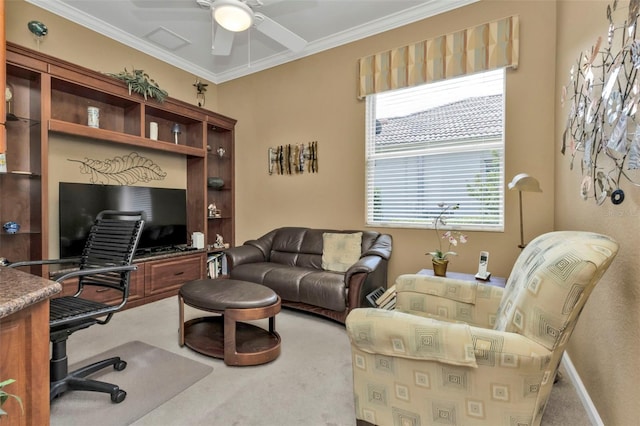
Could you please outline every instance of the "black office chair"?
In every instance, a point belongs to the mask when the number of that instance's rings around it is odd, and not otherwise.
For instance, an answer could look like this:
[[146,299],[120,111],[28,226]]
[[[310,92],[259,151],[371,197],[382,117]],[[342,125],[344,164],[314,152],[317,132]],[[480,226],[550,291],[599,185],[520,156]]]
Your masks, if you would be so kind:
[[[52,264],[79,264],[79,269],[63,274],[56,278],[57,283],[78,276],[78,290],[74,295],[51,299],[50,304],[50,340],[52,344],[52,353],[50,363],[50,396],[51,400],[70,390],[80,390],[101,392],[110,394],[112,402],[119,403],[125,399],[127,393],[116,385],[86,378],[86,377],[110,365],[120,372],[128,364],[119,357],[110,358],[84,367],[69,373],[66,352],[66,343],[69,336],[76,331],[83,329],[95,324],[107,324],[115,312],[121,309],[128,301],[130,273],[138,268],[132,263],[144,224],[142,212],[104,211],[98,214],[89,234],[83,253],[80,258],[17,262],[11,263],[9,267]],[[109,305],[80,297],[84,290],[93,286],[117,290],[122,294],[118,304]]]

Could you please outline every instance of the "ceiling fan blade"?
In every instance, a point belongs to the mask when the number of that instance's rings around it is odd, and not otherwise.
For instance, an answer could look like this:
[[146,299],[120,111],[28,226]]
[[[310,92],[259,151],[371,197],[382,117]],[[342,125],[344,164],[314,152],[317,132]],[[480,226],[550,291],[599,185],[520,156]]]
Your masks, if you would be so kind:
[[226,56],[230,55],[234,39],[234,32],[229,31],[225,29],[222,26],[218,25],[216,27],[215,34],[212,45],[211,54],[217,56]]
[[260,13],[254,13],[256,22],[255,27],[261,32],[294,52],[299,52],[307,45],[307,41],[283,26],[264,15]]

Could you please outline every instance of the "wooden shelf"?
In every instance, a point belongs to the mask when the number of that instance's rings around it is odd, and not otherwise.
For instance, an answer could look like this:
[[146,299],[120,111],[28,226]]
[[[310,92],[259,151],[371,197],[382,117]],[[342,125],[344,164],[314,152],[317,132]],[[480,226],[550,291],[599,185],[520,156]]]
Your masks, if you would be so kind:
[[130,135],[108,130],[81,125],[53,119],[48,120],[48,127],[49,131],[82,137],[107,141],[113,143],[123,144],[151,149],[196,157],[204,157],[206,154],[206,150],[167,142],[152,140],[138,136]]
[[14,170],[10,170],[8,171],[0,174],[7,176],[12,176],[18,178],[30,178],[34,179],[36,178],[40,178],[41,176],[40,174],[27,171]]
[[[225,242],[233,243],[235,237],[234,150],[234,131],[236,120],[169,97],[162,102],[129,92],[125,83],[111,76],[70,63],[12,43],[7,43],[7,81],[13,86],[15,93],[12,113],[21,119],[7,125],[12,137],[7,155],[7,168],[11,173],[0,174],[0,190],[18,201],[14,203],[3,203],[0,209],[0,217],[4,222],[14,220],[22,226],[21,231],[29,229],[41,229],[40,233],[20,233],[3,239],[3,256],[13,260],[48,259],[49,235],[48,211],[52,203],[48,196],[49,151],[56,146],[49,144],[51,134],[69,135],[79,142],[98,140],[117,146],[135,147],[179,156],[185,159],[187,203],[187,235],[197,232],[204,232],[207,247],[214,242],[217,234],[222,235]],[[208,176],[221,176],[225,182],[225,188],[219,191],[210,190],[205,183]],[[207,206],[215,200],[224,216],[215,220],[207,220]],[[99,108],[99,127],[88,127],[88,107]],[[208,154],[207,146],[225,149],[224,159]],[[150,139],[149,126],[151,122],[158,123],[158,139]],[[47,268],[31,272],[47,276]],[[154,290],[159,297],[166,293],[159,288]]]

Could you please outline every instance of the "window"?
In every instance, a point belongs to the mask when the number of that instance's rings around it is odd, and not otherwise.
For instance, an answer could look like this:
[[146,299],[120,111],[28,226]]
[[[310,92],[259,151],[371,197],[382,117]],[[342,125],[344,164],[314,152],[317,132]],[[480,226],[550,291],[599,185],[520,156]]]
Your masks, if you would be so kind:
[[367,132],[366,155],[366,217],[368,225],[379,226],[421,228],[430,227],[439,211],[439,203],[459,204],[460,208],[448,218],[448,225],[457,229],[503,231],[504,191],[504,69],[481,73],[398,90],[369,95],[366,99],[366,128]]

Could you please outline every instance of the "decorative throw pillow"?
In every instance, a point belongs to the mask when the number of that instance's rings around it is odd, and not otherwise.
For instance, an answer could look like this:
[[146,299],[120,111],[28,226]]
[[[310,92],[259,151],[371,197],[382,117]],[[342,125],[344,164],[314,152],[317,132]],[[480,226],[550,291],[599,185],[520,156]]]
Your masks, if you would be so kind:
[[346,272],[348,268],[359,260],[361,255],[362,231],[355,233],[323,233],[323,242],[322,269],[338,272]]

